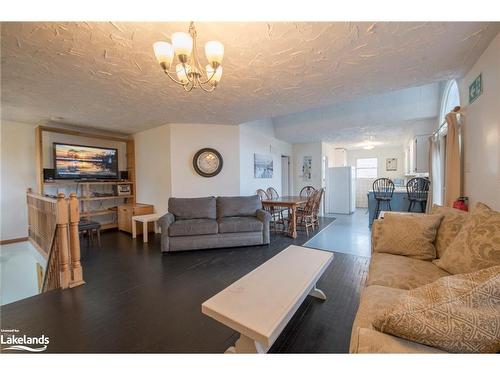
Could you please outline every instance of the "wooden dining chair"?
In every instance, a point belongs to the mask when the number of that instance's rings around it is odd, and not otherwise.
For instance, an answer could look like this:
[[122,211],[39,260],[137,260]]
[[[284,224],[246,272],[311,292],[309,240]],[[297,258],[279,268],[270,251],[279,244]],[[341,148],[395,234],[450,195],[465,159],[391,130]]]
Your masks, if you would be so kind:
[[312,186],[306,186],[302,188],[299,194],[300,197],[309,197],[316,189]]
[[267,193],[264,189],[257,189],[256,193],[262,201],[263,200],[271,199],[270,198]]
[[309,227],[312,227],[313,231],[315,226],[314,219],[314,207],[319,191],[314,191],[308,198],[306,203],[302,210],[297,210],[297,228],[303,227],[305,228],[307,236],[309,236]]
[[[282,226],[285,231],[285,222],[281,208],[265,206],[263,208],[271,214],[271,226],[274,234],[282,230],[278,230],[278,225]],[[259,196],[261,200],[267,200],[272,199],[269,193],[262,189],[258,189],[256,192],[258,196]]]
[[317,192],[315,202],[314,200],[313,215],[313,224],[316,224],[319,228],[319,220],[318,215],[319,217],[319,212],[321,205],[322,198],[324,194],[325,189],[323,188],[322,188]]
[[408,199],[410,203],[409,204],[408,212],[411,212],[415,205],[418,203],[420,204],[421,212],[425,213],[426,204],[430,185],[430,180],[426,178],[416,177],[418,178],[413,178],[408,181],[406,186]]
[[267,195],[268,195],[270,199],[279,198],[279,195],[277,191],[272,187],[268,187],[267,191],[266,189]]

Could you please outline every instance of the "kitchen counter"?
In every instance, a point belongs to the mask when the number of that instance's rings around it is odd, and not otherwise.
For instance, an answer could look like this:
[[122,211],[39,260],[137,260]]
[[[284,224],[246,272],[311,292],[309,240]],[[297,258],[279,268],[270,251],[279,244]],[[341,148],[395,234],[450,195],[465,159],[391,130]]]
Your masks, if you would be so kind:
[[[408,212],[409,202],[406,187],[396,187],[392,197],[391,204],[392,211],[399,212]],[[369,224],[370,227],[374,219],[376,206],[376,202],[373,191],[369,191],[367,195],[368,197]],[[381,202],[380,207],[380,211],[389,211],[387,206],[385,202]],[[420,208],[420,204],[415,204],[411,212],[421,212]]]
[[[407,191],[405,186],[399,186],[395,187],[394,193],[399,193],[403,192],[406,193]],[[369,193],[372,193],[373,191],[374,190],[369,190]]]

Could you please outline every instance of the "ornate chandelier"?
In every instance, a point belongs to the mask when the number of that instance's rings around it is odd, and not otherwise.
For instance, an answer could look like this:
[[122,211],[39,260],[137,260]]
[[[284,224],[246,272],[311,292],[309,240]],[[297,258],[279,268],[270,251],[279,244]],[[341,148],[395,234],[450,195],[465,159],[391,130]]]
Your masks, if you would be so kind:
[[[194,88],[199,87],[207,92],[214,91],[222,75],[222,68],[221,63],[223,58],[224,50],[223,44],[217,41],[208,41],[205,45],[205,54],[209,64],[203,69],[197,54],[197,46],[196,41],[197,33],[193,22],[190,22],[189,33],[183,32],[177,32],[173,33],[171,38],[172,44],[160,40],[153,45],[156,58],[164,72],[176,83],[183,86],[184,90],[188,92]],[[169,71],[173,62],[176,56],[180,62],[175,65],[175,74],[177,78],[174,77],[174,72]]]

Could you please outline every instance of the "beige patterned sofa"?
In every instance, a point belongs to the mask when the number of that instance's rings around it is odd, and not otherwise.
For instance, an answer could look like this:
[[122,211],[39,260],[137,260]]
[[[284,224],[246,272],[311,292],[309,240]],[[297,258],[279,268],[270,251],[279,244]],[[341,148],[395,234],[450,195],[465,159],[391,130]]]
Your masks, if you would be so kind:
[[[372,325],[373,319],[378,313],[394,303],[396,299],[408,290],[430,283],[450,274],[437,266],[431,261],[412,258],[405,256],[373,252],[377,242],[380,238],[381,229],[384,224],[384,220],[375,220],[372,227],[372,255],[366,284],[361,296],[360,305],[353,326],[351,335],[350,348],[350,353],[443,353],[441,350],[376,331]],[[438,229],[435,243],[438,257],[451,240],[454,234],[445,232],[450,228],[449,224],[443,226],[443,221]]]
[[372,255],[368,275],[352,330],[350,348],[350,353],[443,353],[443,350],[459,353],[500,353],[500,213],[479,202],[470,213],[434,205],[430,214],[415,214],[387,213],[383,219],[374,221],[372,228]]

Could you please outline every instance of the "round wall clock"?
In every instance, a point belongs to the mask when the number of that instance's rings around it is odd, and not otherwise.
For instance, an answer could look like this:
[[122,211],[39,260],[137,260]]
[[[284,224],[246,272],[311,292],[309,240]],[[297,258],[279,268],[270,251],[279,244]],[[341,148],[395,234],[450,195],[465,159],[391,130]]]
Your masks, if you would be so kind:
[[193,161],[193,166],[196,172],[200,175],[204,177],[211,177],[215,176],[221,172],[223,165],[223,159],[221,154],[217,150],[210,148],[203,148],[197,152],[194,156]]

